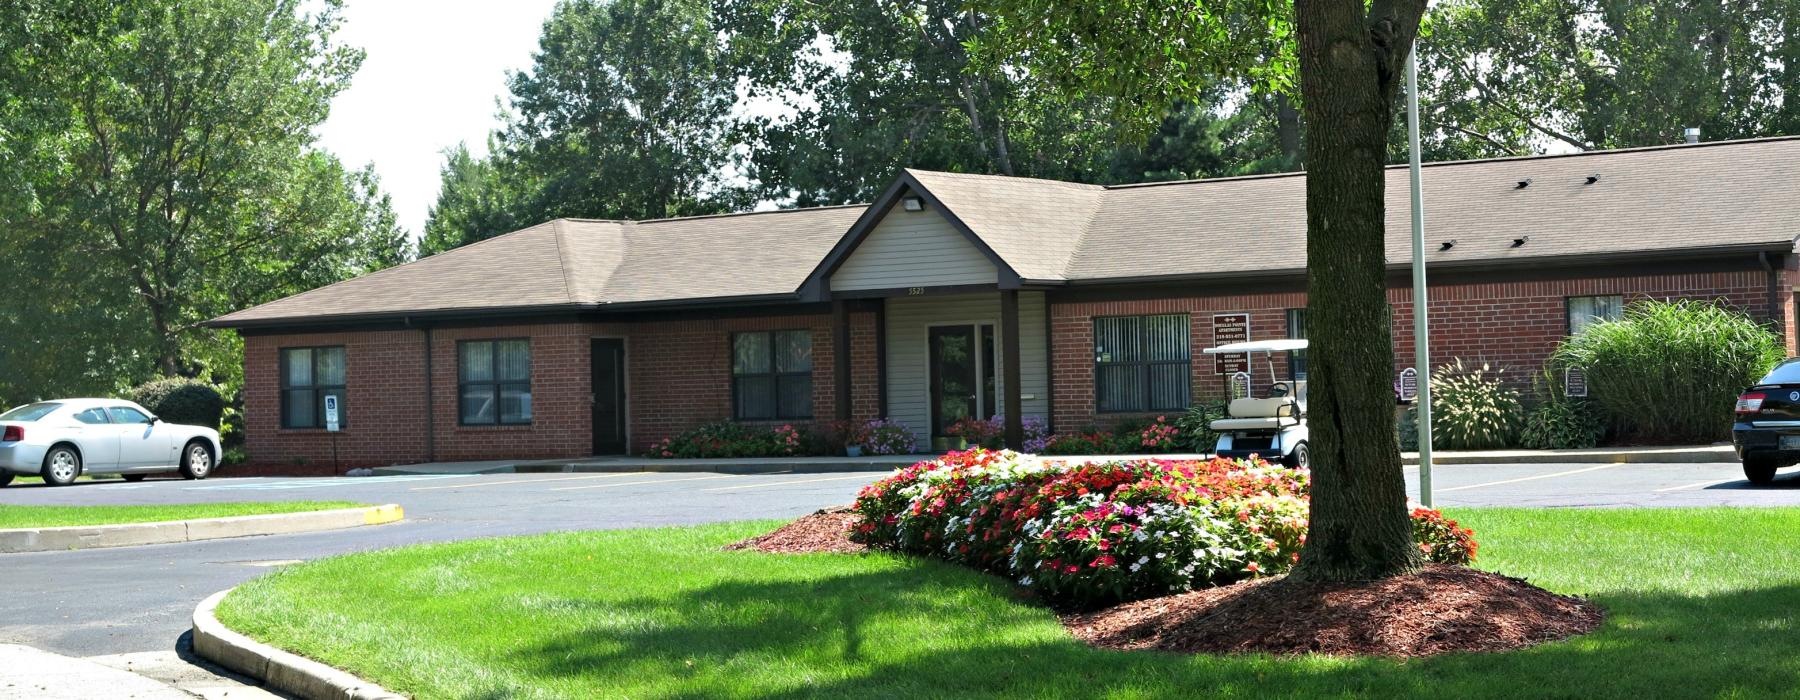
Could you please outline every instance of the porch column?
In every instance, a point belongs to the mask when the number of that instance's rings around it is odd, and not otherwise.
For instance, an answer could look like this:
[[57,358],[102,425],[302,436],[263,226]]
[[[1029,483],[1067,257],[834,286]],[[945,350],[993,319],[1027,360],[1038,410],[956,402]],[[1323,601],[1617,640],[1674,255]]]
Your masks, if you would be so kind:
[[832,303],[833,355],[835,417],[839,420],[850,420],[852,416],[851,395],[851,337],[848,316],[847,302],[842,299],[834,299]]
[[1022,398],[1021,393],[1019,293],[1015,288],[1001,291],[1001,325],[1004,396],[1002,401],[1005,418],[1004,440],[1008,449],[1023,450]]

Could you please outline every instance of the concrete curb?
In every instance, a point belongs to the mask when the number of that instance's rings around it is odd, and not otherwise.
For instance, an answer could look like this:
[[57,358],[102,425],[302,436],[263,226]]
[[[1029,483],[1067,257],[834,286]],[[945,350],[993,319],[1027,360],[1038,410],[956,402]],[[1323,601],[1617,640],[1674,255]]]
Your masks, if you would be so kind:
[[[1509,450],[1466,452],[1434,452],[1433,465],[1564,464],[1693,464],[1738,462],[1736,454],[1730,444],[1696,447],[1610,449],[1605,448],[1570,450]],[[1417,453],[1408,452],[1403,454],[1403,462],[1408,465],[1417,465]]]
[[404,519],[403,508],[394,504],[358,508],[131,524],[12,529],[0,529],[0,554],[118,547],[185,542],[239,537],[321,531],[390,523]]
[[217,605],[234,589],[228,589],[209,596],[195,609],[192,620],[192,645],[198,655],[219,665],[263,682],[267,688],[312,700],[406,700],[403,696],[335,668],[258,642],[225,627],[215,616]]

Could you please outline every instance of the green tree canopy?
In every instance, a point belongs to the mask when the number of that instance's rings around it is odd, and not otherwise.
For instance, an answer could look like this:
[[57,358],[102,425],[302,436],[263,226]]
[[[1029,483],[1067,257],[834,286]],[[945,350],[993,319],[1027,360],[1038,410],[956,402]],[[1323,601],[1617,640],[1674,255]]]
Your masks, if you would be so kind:
[[8,154],[0,169],[0,242],[10,253],[0,259],[0,296],[10,301],[0,318],[0,356],[7,364],[0,397],[10,401],[57,394],[112,392],[155,374],[212,374],[233,381],[241,370],[235,336],[203,329],[198,324],[217,315],[398,262],[407,256],[407,242],[371,170],[352,171],[314,147],[312,133],[361,60],[361,52],[331,41],[339,22],[339,3],[280,0],[134,1],[99,4],[67,0],[8,1],[0,19],[0,145]]

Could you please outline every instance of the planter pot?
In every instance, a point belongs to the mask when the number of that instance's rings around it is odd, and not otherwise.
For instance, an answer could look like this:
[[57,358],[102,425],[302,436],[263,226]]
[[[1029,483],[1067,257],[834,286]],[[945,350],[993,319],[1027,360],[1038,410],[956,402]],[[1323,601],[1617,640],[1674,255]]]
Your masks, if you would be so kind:
[[858,445],[846,446],[846,455],[849,457],[859,457],[863,455],[863,448]]

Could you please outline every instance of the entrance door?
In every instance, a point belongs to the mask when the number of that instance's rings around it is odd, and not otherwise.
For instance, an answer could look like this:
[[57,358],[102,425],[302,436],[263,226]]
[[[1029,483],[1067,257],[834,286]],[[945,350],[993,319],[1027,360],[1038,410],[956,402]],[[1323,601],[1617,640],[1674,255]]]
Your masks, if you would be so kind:
[[932,436],[944,437],[948,428],[960,419],[971,417],[986,419],[995,415],[996,381],[994,354],[995,338],[993,324],[934,326],[929,329],[929,363]]
[[591,340],[591,384],[593,453],[598,455],[611,454],[624,454],[627,450],[625,400],[625,353],[623,339],[597,339]]

